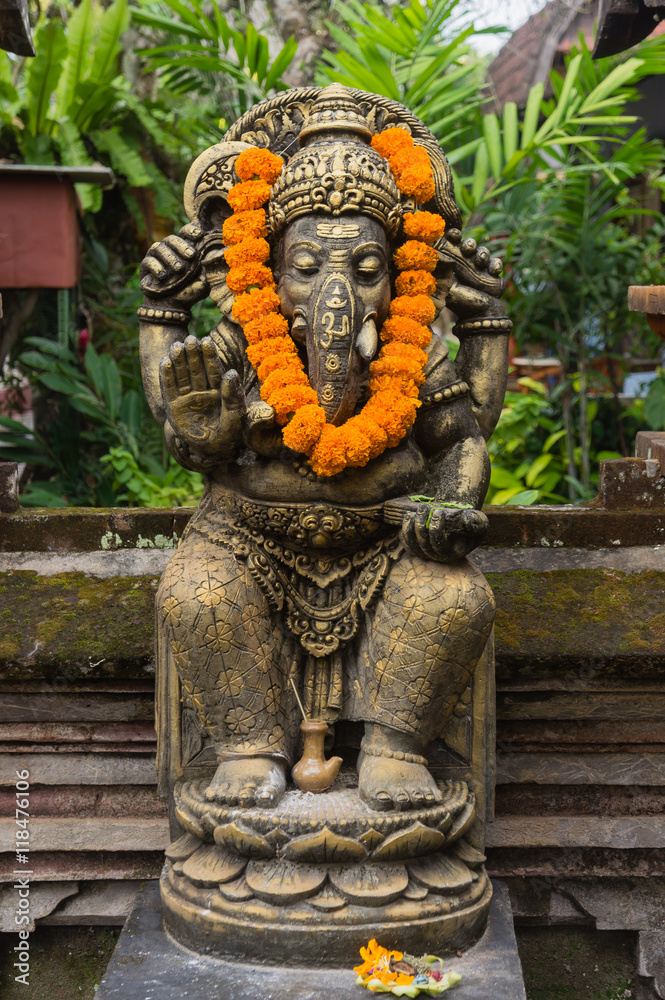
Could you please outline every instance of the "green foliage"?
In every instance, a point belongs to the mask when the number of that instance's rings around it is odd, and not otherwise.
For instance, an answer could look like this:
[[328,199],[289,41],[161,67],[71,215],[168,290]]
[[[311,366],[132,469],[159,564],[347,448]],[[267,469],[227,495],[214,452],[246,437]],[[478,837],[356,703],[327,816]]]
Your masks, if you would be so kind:
[[101,458],[101,462],[111,466],[114,474],[113,488],[117,491],[117,502],[132,506],[153,507],[197,505],[202,493],[203,483],[201,475],[183,468],[170,456],[166,473],[155,460],[149,466],[156,471],[148,472],[140,467],[136,455],[122,447],[111,447],[108,454]]
[[[123,37],[131,21],[127,0],[115,0],[105,9],[100,0],[84,0],[67,16],[68,7],[64,6],[62,21],[52,12],[40,18],[34,33],[36,57],[15,63],[6,53],[0,52],[0,86],[7,100],[1,119],[0,144],[5,151],[29,163],[85,166],[100,162],[111,167],[120,181],[127,208],[134,213],[140,229],[144,221],[128,188],[154,188],[157,211],[177,218],[181,211],[175,186],[154,163],[151,146],[157,148],[162,161],[165,153],[195,153],[166,105],[137,96],[130,80],[119,71]],[[103,194],[98,186],[86,183],[76,185],[84,210],[97,213],[102,206]],[[8,83],[15,76],[15,83],[9,90]]]
[[[337,45],[337,51],[323,53],[318,68],[318,82],[323,85],[333,81],[379,94],[401,102],[423,120],[450,152],[454,143],[464,146],[470,130],[481,122],[483,64],[467,43],[477,33],[458,0],[413,0],[407,5],[396,5],[388,9],[356,0],[343,3],[337,2],[333,9],[343,24],[328,23],[328,28]],[[494,32],[502,29],[486,29]]]
[[[527,391],[519,393],[508,392],[498,425],[488,444],[492,466],[491,480],[486,502],[494,505],[511,504],[530,505],[536,503],[567,503],[569,490],[576,502],[588,501],[594,496],[598,482],[597,470],[592,476],[590,485],[586,487],[567,471],[566,435],[561,407],[561,392],[555,394],[553,399],[542,384],[528,378],[521,378],[518,383]],[[595,468],[600,460],[622,457],[618,452],[602,447],[602,428],[606,413],[600,411],[598,400],[589,403],[589,420],[594,429],[598,426],[600,447],[592,449]],[[579,448],[574,456],[579,464]]]
[[256,102],[286,87],[281,78],[292,62],[297,48],[296,38],[290,38],[274,58],[270,57],[268,38],[249,21],[242,30],[229,22],[216,3],[206,9],[199,0],[140,0],[132,12],[134,24],[142,27],[145,36],[160,43],[141,50],[141,56],[147,60],[147,69],[160,71],[160,83],[175,93],[202,96],[214,99],[210,102],[211,112],[219,119],[220,111],[231,120],[237,118]]
[[645,399],[643,408],[644,416],[650,428],[659,431],[665,429],[665,373],[661,368],[657,377],[651,382]]
[[[101,506],[124,504],[168,505],[189,502],[201,489],[200,477],[179,469],[164,449],[161,429],[149,412],[144,394],[133,379],[124,375],[113,358],[89,345],[81,359],[74,345],[63,345],[45,338],[31,337],[26,342],[31,349],[20,355],[18,360],[22,368],[30,372],[32,382],[42,390],[40,430],[32,430],[9,417],[0,417],[0,460],[30,463],[46,477],[32,482],[22,497],[23,505],[60,506],[67,504]],[[131,466],[132,474],[123,478],[120,473]]]

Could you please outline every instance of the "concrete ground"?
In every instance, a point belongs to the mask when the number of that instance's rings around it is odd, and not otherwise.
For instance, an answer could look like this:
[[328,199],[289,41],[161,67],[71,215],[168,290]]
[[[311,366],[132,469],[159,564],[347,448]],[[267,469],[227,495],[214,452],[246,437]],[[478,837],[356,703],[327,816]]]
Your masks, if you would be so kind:
[[[598,932],[584,928],[517,927],[517,938],[525,975],[529,1000],[630,1000],[634,996],[633,987],[635,942],[632,935],[620,932]],[[95,990],[103,975],[119,934],[119,928],[90,927],[86,928],[40,927],[30,938],[32,956],[29,986],[15,982],[11,948],[18,940],[15,935],[0,935],[0,997],[4,1000],[94,1000]]]

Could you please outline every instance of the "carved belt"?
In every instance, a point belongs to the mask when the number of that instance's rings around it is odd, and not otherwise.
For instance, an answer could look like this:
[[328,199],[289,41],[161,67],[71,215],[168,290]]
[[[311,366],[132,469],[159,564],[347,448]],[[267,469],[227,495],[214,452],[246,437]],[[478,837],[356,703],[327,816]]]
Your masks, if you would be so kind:
[[334,505],[327,503],[284,503],[251,499],[230,490],[223,490],[213,484],[213,501],[217,510],[230,516],[233,520],[266,537],[279,538],[295,549],[305,549],[314,552],[329,548],[353,550],[389,533],[383,517],[383,504],[361,507]]

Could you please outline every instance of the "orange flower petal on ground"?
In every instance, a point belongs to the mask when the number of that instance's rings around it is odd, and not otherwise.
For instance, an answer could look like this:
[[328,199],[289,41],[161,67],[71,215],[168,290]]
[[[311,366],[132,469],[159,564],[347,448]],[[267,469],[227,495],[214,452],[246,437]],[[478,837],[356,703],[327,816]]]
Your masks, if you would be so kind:
[[396,290],[399,295],[415,295],[420,294],[433,295],[436,290],[436,280],[432,274],[424,270],[406,270],[397,276],[395,283]]
[[233,186],[228,192],[227,199],[229,206],[235,211],[257,210],[269,200],[270,194],[270,187],[264,180],[249,180]]
[[265,210],[258,209],[239,212],[235,213],[225,220],[222,227],[223,242],[228,246],[235,245],[250,237],[259,238],[267,236],[267,228]]
[[423,270],[431,272],[435,269],[439,259],[439,255],[435,249],[418,241],[409,240],[397,249],[393,257],[395,264],[399,270]]
[[428,325],[432,323],[435,317],[436,309],[430,297],[421,294],[413,296],[400,296],[393,298],[390,304],[390,316],[405,316],[415,320],[424,325]]
[[439,215],[425,211],[420,211],[413,213],[406,213],[403,217],[403,230],[406,236],[431,245],[445,234],[445,220]]
[[258,178],[271,185],[275,183],[284,165],[283,159],[265,148],[250,148],[242,152],[235,161],[235,172],[242,182]]
[[253,263],[263,264],[269,259],[270,253],[270,248],[266,239],[249,236],[232,246],[228,247],[225,253],[225,262],[231,267],[243,266]]

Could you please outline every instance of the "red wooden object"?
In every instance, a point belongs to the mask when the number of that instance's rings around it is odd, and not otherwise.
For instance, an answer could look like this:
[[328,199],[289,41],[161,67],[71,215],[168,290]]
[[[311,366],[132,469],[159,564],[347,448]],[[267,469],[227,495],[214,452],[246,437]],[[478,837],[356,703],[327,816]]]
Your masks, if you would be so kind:
[[1,175],[0,180],[0,288],[71,288],[77,284],[79,272],[80,246],[77,218],[77,197],[72,182],[68,179],[51,176],[13,176]]

